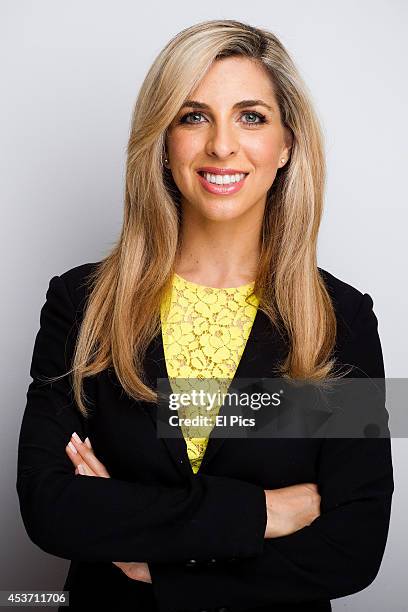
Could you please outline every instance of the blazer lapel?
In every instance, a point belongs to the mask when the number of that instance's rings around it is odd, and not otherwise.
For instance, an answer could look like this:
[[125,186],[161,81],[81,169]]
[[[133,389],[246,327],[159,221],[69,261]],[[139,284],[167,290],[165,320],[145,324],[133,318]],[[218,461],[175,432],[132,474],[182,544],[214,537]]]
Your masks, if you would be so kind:
[[[279,334],[276,328],[271,325],[267,316],[258,308],[249,336],[235,374],[231,382],[232,387],[239,378],[272,378],[278,376],[275,371],[279,361],[286,356],[287,346],[285,341]],[[144,367],[149,384],[157,390],[157,380],[161,378],[160,390],[171,393],[171,388],[165,361],[162,333],[161,331],[150,344],[146,352]],[[194,476],[189,459],[185,440],[181,428],[179,426],[170,428],[172,437],[161,436],[173,461],[182,475],[190,477]],[[214,457],[227,438],[215,437],[211,431],[199,472],[203,470]],[[149,414],[157,431],[157,421],[159,413],[164,422],[164,427],[170,416],[174,415],[174,411],[170,410],[168,403],[162,403],[159,409],[157,404],[149,404],[146,410]],[[223,411],[223,405],[219,412],[220,416]]]

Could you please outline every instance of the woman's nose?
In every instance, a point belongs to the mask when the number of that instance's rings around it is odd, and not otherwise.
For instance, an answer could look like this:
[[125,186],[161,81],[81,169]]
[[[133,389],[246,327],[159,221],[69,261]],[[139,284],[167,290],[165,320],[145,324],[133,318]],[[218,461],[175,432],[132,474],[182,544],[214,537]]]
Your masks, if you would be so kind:
[[211,156],[216,156],[220,158],[226,157],[238,152],[239,148],[239,143],[236,132],[234,130],[233,126],[225,124],[220,124],[216,126],[213,126],[210,132],[208,140],[206,144],[206,153]]

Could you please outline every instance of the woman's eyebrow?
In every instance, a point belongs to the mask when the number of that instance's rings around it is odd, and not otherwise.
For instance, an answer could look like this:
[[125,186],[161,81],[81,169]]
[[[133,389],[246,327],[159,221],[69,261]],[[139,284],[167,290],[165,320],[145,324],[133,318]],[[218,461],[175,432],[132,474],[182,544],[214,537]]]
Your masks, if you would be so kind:
[[[251,99],[247,100],[243,100],[234,104],[233,109],[237,108],[238,109],[252,106],[256,106],[260,105],[265,107],[272,112],[274,112],[274,109],[261,99]],[[211,110],[211,107],[205,103],[199,101],[193,100],[187,100],[182,104],[181,108],[188,107],[192,107],[199,108],[205,110]]]

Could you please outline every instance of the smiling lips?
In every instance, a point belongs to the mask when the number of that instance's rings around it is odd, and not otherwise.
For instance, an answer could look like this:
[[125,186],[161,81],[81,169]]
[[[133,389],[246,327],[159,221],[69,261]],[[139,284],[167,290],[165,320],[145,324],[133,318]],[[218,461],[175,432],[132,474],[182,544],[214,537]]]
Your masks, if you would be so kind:
[[233,169],[218,169],[207,167],[197,171],[197,175],[200,182],[203,187],[207,192],[220,195],[229,195],[235,193],[241,189],[244,184],[245,179],[248,173],[241,172]]

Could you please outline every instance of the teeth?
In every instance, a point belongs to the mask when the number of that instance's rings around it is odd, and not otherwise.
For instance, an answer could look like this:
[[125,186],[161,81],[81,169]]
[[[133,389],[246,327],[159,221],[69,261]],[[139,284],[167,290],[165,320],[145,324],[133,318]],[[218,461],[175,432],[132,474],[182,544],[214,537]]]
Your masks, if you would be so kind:
[[239,173],[231,175],[221,175],[204,172],[204,176],[208,182],[217,184],[222,185],[220,184],[225,184],[225,185],[241,181],[246,175],[243,173]]

